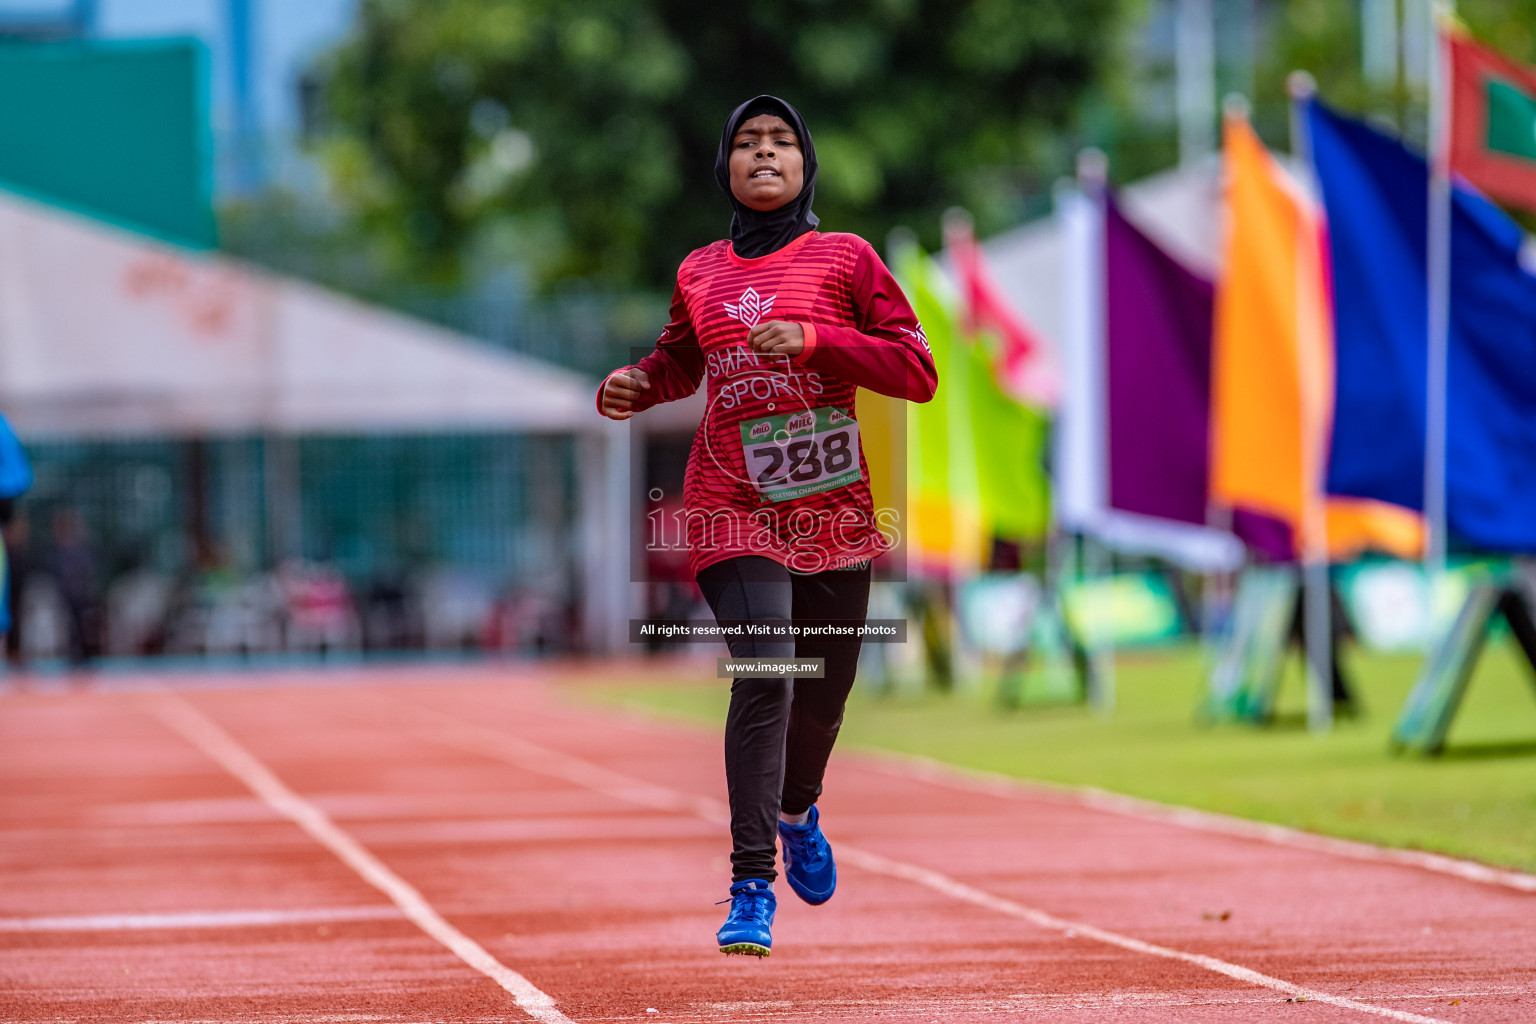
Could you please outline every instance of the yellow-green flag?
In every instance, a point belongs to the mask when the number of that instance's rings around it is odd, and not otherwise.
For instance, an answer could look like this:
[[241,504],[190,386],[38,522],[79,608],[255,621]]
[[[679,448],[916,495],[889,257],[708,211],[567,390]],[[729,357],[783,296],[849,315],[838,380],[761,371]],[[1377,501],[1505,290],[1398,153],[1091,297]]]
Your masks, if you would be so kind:
[[996,375],[997,360],[991,357],[982,344],[993,339],[984,338],[966,346],[970,371],[971,419],[982,506],[995,534],[1011,540],[1032,540],[1044,537],[1049,525],[1049,485],[1043,462],[1048,438],[1047,418],[1042,411],[1018,403],[1000,388]]
[[909,501],[909,554],[916,570],[946,575],[976,571],[983,566],[994,534],[1017,540],[1043,536],[1049,517],[1048,490],[1042,459],[1047,426],[1042,414],[1018,404],[999,388],[987,348],[961,333],[954,291],[934,261],[913,243],[893,251],[892,267],[922,324],[934,359],[940,385],[932,402],[908,406],[907,453]]

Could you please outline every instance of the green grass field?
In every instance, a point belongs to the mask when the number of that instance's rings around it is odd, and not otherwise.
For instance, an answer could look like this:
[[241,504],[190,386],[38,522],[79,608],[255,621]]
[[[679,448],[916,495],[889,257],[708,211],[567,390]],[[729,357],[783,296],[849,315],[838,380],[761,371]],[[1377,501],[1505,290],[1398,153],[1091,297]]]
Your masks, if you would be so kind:
[[[985,687],[964,694],[879,695],[859,687],[850,702],[840,745],[922,754],[951,763],[1031,779],[1096,786],[1126,794],[1393,846],[1426,849],[1536,872],[1536,693],[1523,660],[1508,644],[1492,643],[1484,654],[1443,756],[1436,759],[1395,756],[1388,752],[1387,735],[1419,668],[1420,658],[1353,654],[1346,663],[1366,713],[1358,720],[1342,720],[1326,738],[1308,734],[1302,720],[1304,693],[1299,669],[1293,658],[1282,690],[1280,724],[1267,728],[1200,725],[1193,714],[1205,685],[1201,653],[1191,646],[1120,656],[1116,671],[1117,705],[1113,715],[1101,719],[1080,706],[1027,705],[1010,711],[1000,708]],[[658,686],[653,680],[624,686],[594,684],[580,688],[589,698],[701,723],[723,723],[729,683],[713,679],[713,663],[693,663]]]

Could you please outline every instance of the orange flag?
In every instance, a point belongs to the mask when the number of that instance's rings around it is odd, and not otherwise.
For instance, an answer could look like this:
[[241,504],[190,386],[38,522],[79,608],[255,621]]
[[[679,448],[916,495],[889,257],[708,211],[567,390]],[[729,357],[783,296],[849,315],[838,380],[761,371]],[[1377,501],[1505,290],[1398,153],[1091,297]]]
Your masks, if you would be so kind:
[[1217,289],[1213,346],[1211,496],[1215,503],[1256,512],[1283,522],[1290,530],[1297,557],[1340,560],[1372,547],[1405,557],[1417,557],[1422,547],[1422,519],[1416,512],[1374,501],[1325,497],[1323,492],[1333,399],[1333,328],[1326,262],[1326,238],[1321,211],[1269,154],[1245,119],[1229,115],[1225,122],[1224,261]]

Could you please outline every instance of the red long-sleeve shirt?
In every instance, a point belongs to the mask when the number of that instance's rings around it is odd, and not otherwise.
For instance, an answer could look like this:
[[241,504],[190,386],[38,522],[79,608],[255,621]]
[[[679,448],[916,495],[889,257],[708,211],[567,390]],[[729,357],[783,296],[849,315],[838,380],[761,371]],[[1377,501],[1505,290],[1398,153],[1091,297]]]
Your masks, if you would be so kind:
[[[866,462],[857,434],[856,388],[923,403],[934,395],[938,377],[921,326],[896,281],[867,242],[853,234],[808,232],[778,251],[756,259],[739,258],[725,240],[692,252],[680,266],[669,322],[653,350],[637,364],[651,383],[635,405],[635,411],[690,395],[706,380],[708,405],[690,453],[684,483],[685,531],[692,571],[736,555],[763,555],[804,573],[836,568],[875,556],[892,546],[880,528],[897,522],[873,509]],[[793,357],[756,354],[746,342],[751,327],[771,319],[801,323],[806,338],[802,352]]]

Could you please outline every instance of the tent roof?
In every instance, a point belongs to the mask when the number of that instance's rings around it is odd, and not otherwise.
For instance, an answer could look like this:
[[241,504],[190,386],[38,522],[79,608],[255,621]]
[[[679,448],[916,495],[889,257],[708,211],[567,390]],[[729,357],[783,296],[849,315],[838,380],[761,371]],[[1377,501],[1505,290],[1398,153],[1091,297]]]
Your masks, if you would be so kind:
[[180,250],[0,192],[0,407],[22,433],[33,436],[180,435],[231,433],[404,433],[495,430],[554,431],[594,429],[601,424],[592,405],[597,382],[557,366],[481,345],[462,335],[221,257]]

